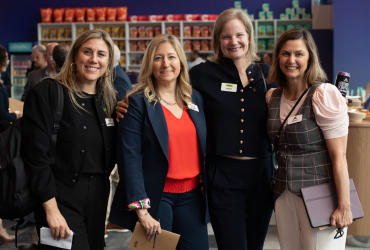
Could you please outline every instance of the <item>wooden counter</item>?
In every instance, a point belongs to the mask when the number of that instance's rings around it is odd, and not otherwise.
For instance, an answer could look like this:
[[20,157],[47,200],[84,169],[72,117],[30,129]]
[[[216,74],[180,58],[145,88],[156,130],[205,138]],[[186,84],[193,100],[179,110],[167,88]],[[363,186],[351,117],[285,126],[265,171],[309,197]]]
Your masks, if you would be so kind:
[[363,122],[359,123],[350,122],[347,149],[347,156],[349,175],[354,181],[364,213],[364,218],[358,220],[348,227],[348,234],[360,236],[370,236],[370,120],[364,120]]

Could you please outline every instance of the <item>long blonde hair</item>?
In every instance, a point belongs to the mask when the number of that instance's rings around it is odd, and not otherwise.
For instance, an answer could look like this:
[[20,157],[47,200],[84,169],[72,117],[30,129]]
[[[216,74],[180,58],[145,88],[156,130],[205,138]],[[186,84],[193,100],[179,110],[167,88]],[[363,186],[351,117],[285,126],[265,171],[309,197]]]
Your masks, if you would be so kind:
[[280,53],[281,49],[286,42],[290,40],[296,40],[301,39],[305,42],[309,55],[308,66],[304,74],[304,82],[307,84],[312,85],[319,81],[324,83],[327,79],[326,73],[321,66],[320,62],[317,48],[313,38],[310,32],[303,28],[298,28],[287,31],[281,35],[275,47],[274,54],[272,62],[272,66],[270,70],[270,77],[266,80],[270,83],[274,82],[277,86],[287,88],[287,82],[285,74],[281,70],[279,65],[279,61]]
[[102,104],[107,110],[107,114],[109,118],[114,111],[114,107],[116,104],[116,92],[113,86],[113,79],[112,75],[114,55],[113,43],[111,38],[108,33],[102,30],[89,30],[80,34],[77,38],[73,43],[71,48],[67,55],[65,62],[59,74],[51,78],[61,83],[68,91],[69,96],[73,104],[78,108],[87,111],[82,107],[80,106],[76,100],[76,96],[80,98],[86,98],[86,97],[77,84],[77,71],[74,62],[80,48],[86,42],[91,39],[102,39],[107,44],[109,52],[109,60],[107,70],[103,75],[109,75],[106,77],[102,76],[97,79],[97,83],[96,87],[99,94],[99,98],[102,98]]
[[256,52],[256,47],[255,43],[253,25],[250,19],[247,14],[243,11],[235,8],[231,8],[222,12],[218,17],[215,22],[214,27],[212,38],[212,48],[214,52],[214,57],[209,60],[216,63],[221,63],[223,58],[223,54],[221,50],[220,43],[220,35],[225,25],[232,20],[237,19],[241,21],[244,25],[247,33],[248,34],[249,46],[246,56],[246,59],[251,62],[255,61],[259,61],[260,59]]
[[[153,74],[153,68],[154,56],[156,51],[160,44],[168,42],[173,46],[180,60],[181,68],[180,73],[177,79],[176,90],[176,99],[178,101],[178,105],[183,108],[183,102],[187,103],[188,105],[191,101],[192,88],[190,82],[188,71],[188,66],[186,56],[184,51],[179,41],[175,36],[166,34],[162,34],[155,37],[149,44],[144,55],[142,64],[138,78],[138,84],[135,85],[132,91],[127,94],[127,97],[135,93],[139,92],[143,92],[146,97],[156,103],[160,101],[156,94],[155,87],[156,80]],[[183,101],[181,103],[179,100]]]

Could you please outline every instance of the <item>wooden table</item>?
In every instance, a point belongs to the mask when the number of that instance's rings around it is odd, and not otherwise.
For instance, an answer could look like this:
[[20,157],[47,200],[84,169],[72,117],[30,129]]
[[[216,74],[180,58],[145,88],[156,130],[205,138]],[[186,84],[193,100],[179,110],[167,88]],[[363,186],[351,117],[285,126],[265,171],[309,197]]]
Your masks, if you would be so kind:
[[347,158],[349,173],[349,175],[354,181],[356,188],[364,213],[364,218],[355,221],[348,229],[348,234],[360,236],[370,236],[370,120],[363,120],[363,122],[359,123],[350,122],[347,149]]

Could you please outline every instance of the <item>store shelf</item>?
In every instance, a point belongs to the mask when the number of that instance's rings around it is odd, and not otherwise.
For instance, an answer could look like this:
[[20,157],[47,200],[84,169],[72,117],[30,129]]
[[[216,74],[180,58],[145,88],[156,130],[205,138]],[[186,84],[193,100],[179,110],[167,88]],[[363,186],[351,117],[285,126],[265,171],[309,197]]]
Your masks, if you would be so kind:
[[[209,32],[211,32],[215,21],[175,21],[169,22],[165,21],[157,22],[149,22],[103,22],[81,23],[54,23],[48,24],[38,23],[38,39],[39,43],[53,41],[69,43],[74,41],[78,35],[80,33],[87,29],[95,29],[100,28],[110,33],[119,31],[119,34],[116,33],[112,39],[120,48],[121,52],[121,59],[120,64],[127,70],[140,68],[140,64],[132,64],[133,59],[142,55],[145,51],[130,51],[130,46],[132,42],[151,41],[153,37],[130,37],[130,28],[134,27],[138,29],[141,27],[160,27],[162,34],[166,33],[166,29],[170,27],[174,27],[173,32],[179,32],[178,37],[179,40],[184,47],[184,40],[189,44],[189,41],[209,41],[209,47],[210,49],[212,36],[206,37],[185,37],[184,28],[186,26],[198,26],[201,28],[205,26],[209,26]],[[280,35],[278,28],[283,29],[303,26],[312,27],[312,20],[275,20],[254,20],[252,21],[255,31],[255,40],[257,45],[259,41],[268,41],[272,39],[275,44]],[[71,39],[42,39],[42,28],[50,29],[67,28],[71,28]],[[258,27],[262,25],[269,25],[270,29],[272,25],[273,35],[267,36],[258,36]],[[200,53],[207,54],[212,54],[214,51],[204,51],[200,50]],[[257,50],[261,53],[271,52],[274,50]],[[192,52],[190,51],[186,51],[187,54]]]

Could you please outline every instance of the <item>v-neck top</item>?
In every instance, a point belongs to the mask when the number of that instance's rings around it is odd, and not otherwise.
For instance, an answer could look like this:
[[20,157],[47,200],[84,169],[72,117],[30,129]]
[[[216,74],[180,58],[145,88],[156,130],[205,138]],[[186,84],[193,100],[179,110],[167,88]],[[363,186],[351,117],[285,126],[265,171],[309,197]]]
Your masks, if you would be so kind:
[[169,138],[168,156],[169,164],[169,168],[167,178],[180,180],[194,177],[200,174],[200,168],[197,133],[195,126],[189,114],[188,110],[184,108],[181,118],[179,119],[172,114],[172,112],[162,105],[163,112],[166,120]]

